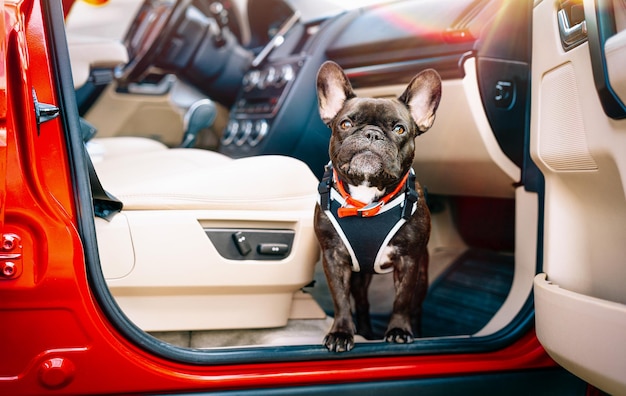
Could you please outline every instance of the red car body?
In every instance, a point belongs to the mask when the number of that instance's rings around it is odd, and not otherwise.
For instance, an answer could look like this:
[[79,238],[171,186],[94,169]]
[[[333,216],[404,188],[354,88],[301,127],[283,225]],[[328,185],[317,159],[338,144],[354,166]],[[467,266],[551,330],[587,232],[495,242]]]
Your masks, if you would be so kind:
[[77,199],[68,148],[68,126],[62,117],[39,123],[37,115],[43,102],[63,110],[63,102],[51,54],[57,50],[48,30],[49,9],[62,5],[42,0],[0,0],[0,230],[2,237],[0,264],[3,274],[0,278],[0,395],[31,394],[154,393],[240,390],[436,379],[548,369],[558,367],[540,345],[532,328],[512,343],[487,352],[434,355],[330,358],[326,360],[272,362],[272,357],[261,363],[217,365],[197,365],[179,362],[157,356],[123,336],[108,318],[92,292],[86,266],[84,248],[78,230]]

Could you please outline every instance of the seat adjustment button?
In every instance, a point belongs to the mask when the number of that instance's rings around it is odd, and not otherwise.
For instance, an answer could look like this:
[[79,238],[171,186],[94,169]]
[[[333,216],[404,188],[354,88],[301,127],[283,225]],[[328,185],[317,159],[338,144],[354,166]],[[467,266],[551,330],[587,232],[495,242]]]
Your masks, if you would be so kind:
[[289,246],[287,244],[277,243],[262,243],[258,245],[257,250],[259,254],[272,255],[283,255],[287,254],[289,250]]
[[243,232],[239,231],[240,232],[233,233],[232,236],[234,242],[240,254],[243,256],[247,255],[252,249],[245,234]]

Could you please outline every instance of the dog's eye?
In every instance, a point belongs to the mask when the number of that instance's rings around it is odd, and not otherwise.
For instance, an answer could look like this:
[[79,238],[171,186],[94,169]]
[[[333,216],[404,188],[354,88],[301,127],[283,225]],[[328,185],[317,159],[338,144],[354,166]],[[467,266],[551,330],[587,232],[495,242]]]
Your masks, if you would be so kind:
[[344,130],[346,130],[352,127],[352,125],[351,121],[347,120],[343,120],[340,124],[340,127]]
[[405,133],[405,128],[401,125],[396,125],[393,130],[393,132],[398,134],[401,135]]

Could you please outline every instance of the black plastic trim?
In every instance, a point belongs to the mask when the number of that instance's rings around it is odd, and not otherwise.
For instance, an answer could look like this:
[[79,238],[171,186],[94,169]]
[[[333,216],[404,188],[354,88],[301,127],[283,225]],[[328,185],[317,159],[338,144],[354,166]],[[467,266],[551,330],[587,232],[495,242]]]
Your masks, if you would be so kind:
[[[417,378],[405,380],[393,380],[374,382],[366,382],[331,384],[323,384],[281,388],[227,391],[209,394],[214,396],[272,396],[313,395],[317,396],[328,395],[356,396],[369,395],[386,395],[405,396],[424,395],[428,396],[437,395],[496,395],[519,396],[586,395],[587,384],[577,377],[561,368],[551,368],[539,370],[484,374],[480,375],[460,375],[452,377],[438,378]],[[207,393],[199,393],[194,395],[210,395]]]
[[[487,117],[496,140],[505,155],[519,167],[523,166],[525,136],[529,130],[529,124],[525,122],[526,115],[530,110],[529,96],[530,82],[530,67],[529,63],[511,60],[483,57],[477,58],[478,82],[481,96]],[[497,87],[502,84],[510,84],[510,102],[497,99],[499,94]]]
[[[528,149],[526,138],[530,132],[530,125],[528,117],[530,110],[530,92],[531,70],[530,62],[532,51],[532,2],[522,1],[509,1],[504,3],[494,18],[499,21],[488,31],[477,49],[477,75],[482,102],[493,133],[500,147],[507,157],[519,167],[523,168]],[[508,83],[511,91],[508,100],[503,99],[498,89]]]
[[[295,235],[294,230],[262,229],[243,229],[205,228],[204,231],[220,255],[226,259],[235,260],[251,260],[272,261],[281,260],[287,258],[291,252]],[[267,248],[272,246],[276,247],[276,251],[272,253],[264,252]]]

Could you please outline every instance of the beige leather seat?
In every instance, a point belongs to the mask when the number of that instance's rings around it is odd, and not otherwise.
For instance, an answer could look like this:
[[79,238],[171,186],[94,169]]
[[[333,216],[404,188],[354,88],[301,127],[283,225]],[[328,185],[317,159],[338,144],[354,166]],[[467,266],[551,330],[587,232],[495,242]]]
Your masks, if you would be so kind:
[[[254,157],[234,160],[215,152],[196,149],[172,149],[145,137],[94,138],[87,143],[87,149],[103,187],[123,202],[125,208],[108,221],[96,217],[96,229],[102,269],[112,294],[123,311],[133,322],[146,331],[195,330],[274,327],[285,325],[290,317],[326,317],[310,298],[304,298],[299,290],[311,281],[319,253],[313,230],[313,214],[316,197],[317,180],[305,164],[293,158],[278,156]],[[71,35],[69,42],[76,88],[86,83],[91,67],[111,67],[127,61],[126,49],[118,42]],[[287,234],[288,254],[264,256],[258,253],[261,243],[283,245]],[[235,234],[249,237],[250,252],[241,249],[234,238]]]
[[142,154],[152,152],[164,152],[169,148],[164,144],[155,140],[139,137],[122,136],[118,137],[93,138],[85,145],[93,163],[98,163],[112,159],[137,154]]
[[[303,162],[286,156],[266,156],[232,159],[218,153],[197,149],[169,149],[159,143],[140,138],[94,139],[91,154],[96,171],[104,188],[123,202],[124,208],[109,221],[96,218],[96,228],[103,272],[112,294],[126,315],[145,331],[164,331],[278,327],[285,325],[290,317],[317,318],[324,315],[311,298],[304,298],[299,289],[311,282],[319,253],[313,229],[313,213],[317,195],[317,179]],[[272,232],[293,234],[293,240],[288,255],[274,258],[254,256],[259,247],[252,241],[252,253],[235,257],[224,255],[224,249],[237,252],[233,237],[237,232],[266,234],[272,244]],[[209,239],[211,232],[227,236],[217,240]],[[94,143],[100,146],[94,155]]]
[[166,149],[143,152],[133,152],[126,155],[118,155],[99,162],[94,162],[94,166],[104,188],[123,202],[125,210],[157,210],[161,209],[194,210],[200,209],[262,211],[313,210],[316,200],[317,180],[304,162],[285,156],[260,156],[244,158],[234,160],[219,153],[198,149]]

